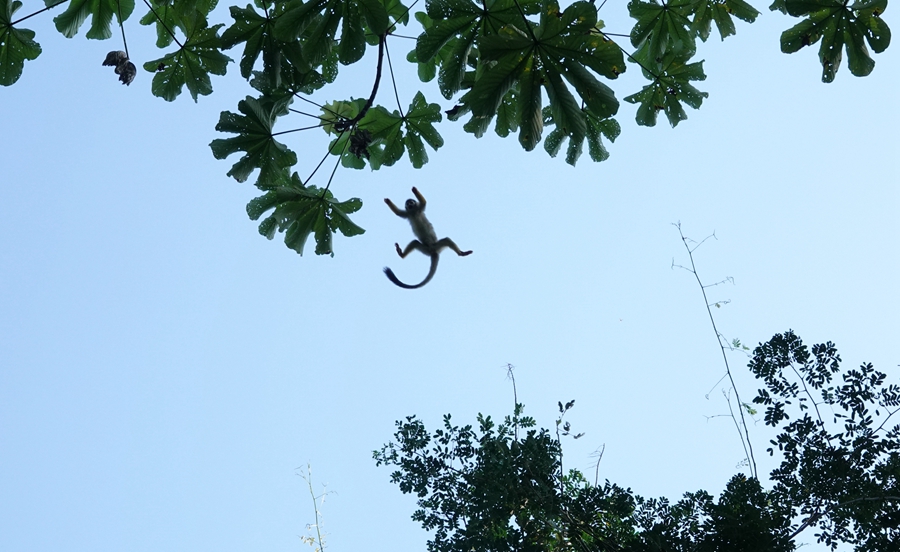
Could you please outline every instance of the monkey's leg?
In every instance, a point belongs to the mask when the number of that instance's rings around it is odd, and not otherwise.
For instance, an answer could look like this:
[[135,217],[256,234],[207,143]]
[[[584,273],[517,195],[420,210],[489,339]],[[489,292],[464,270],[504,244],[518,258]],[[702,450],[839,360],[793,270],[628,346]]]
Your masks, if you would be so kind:
[[405,249],[401,250],[399,244],[395,243],[395,245],[398,255],[402,258],[404,258],[410,253],[414,250],[418,250],[427,255],[430,255],[430,251],[423,244],[417,240],[412,240],[406,247]]
[[454,243],[452,239],[448,238],[443,238],[436,243],[436,249],[439,250],[442,248],[447,247],[456,252],[460,256],[465,256],[470,254],[474,251],[461,251],[459,247]]

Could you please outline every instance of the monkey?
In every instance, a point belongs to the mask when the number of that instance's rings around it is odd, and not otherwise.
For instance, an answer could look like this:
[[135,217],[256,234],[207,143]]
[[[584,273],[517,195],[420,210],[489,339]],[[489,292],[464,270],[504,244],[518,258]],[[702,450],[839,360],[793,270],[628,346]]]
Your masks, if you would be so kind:
[[418,284],[414,285],[405,284],[398,279],[390,268],[385,267],[384,272],[390,281],[401,288],[414,289],[424,286],[431,280],[436,271],[441,250],[448,247],[461,256],[471,255],[472,251],[462,251],[449,237],[438,240],[433,226],[427,219],[424,213],[426,202],[425,197],[413,186],[412,191],[418,201],[409,198],[405,203],[405,209],[399,209],[389,198],[383,199],[393,213],[402,218],[409,220],[413,232],[417,239],[413,240],[402,250],[398,242],[394,244],[399,257],[404,258],[415,249],[427,255],[431,258],[430,270],[424,280]]

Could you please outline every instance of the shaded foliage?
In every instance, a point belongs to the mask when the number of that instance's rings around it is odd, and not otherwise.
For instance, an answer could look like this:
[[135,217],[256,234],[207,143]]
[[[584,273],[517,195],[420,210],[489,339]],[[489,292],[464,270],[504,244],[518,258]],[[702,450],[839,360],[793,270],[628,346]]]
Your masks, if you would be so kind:
[[[612,87],[631,61],[649,82],[639,90],[626,90],[623,99],[637,105],[635,123],[654,127],[661,112],[672,127],[687,119],[686,106],[697,110],[709,95],[696,86],[706,78],[702,60],[695,60],[699,42],[707,41],[714,23],[722,40],[736,33],[735,18],[752,24],[760,13],[744,0],[630,0],[626,9],[635,22],[628,35],[607,32],[599,13],[604,4],[580,0],[561,6],[557,0],[424,0],[414,18],[402,0],[253,0],[253,4],[229,6],[230,22],[210,23],[218,0],[145,0],[147,11],[138,22],[156,27],[156,47],[167,51],[140,64],[152,75],[151,93],[172,102],[186,89],[194,101],[213,92],[213,75],[225,75],[232,59],[223,52],[234,50],[240,74],[257,91],[256,104],[285,107],[266,119],[264,133],[256,126],[240,126],[250,99],[238,101],[239,114],[225,112],[216,130],[239,134],[210,144],[217,159],[228,155],[224,143],[237,144],[247,153],[227,174],[242,182],[257,168],[256,186],[264,193],[283,185],[300,159],[273,138],[278,134],[321,128],[330,134],[320,162],[306,147],[304,162],[318,168],[332,155],[341,167],[377,169],[393,165],[405,157],[418,169],[429,161],[426,145],[436,151],[445,143],[435,124],[442,121],[441,107],[416,89],[403,101],[394,79],[388,47],[407,37],[401,28],[413,22],[420,27],[414,49],[405,57],[417,66],[421,82],[437,79],[439,93],[453,104],[446,111],[449,121],[463,120],[463,130],[481,138],[492,126],[501,138],[515,133],[524,150],[534,150],[543,139],[545,151],[555,158],[565,145],[565,162],[575,166],[587,146],[589,157],[598,163],[610,157],[606,144],[620,136],[619,99]],[[804,20],[781,35],[782,52],[792,53],[818,42],[824,82],[833,80],[846,51],[851,74],[867,76],[875,65],[869,51],[880,53],[890,45],[890,28],[882,18],[888,0],[776,0],[770,8]],[[33,32],[18,25],[32,16],[57,7],[61,12],[53,19],[59,32],[71,39],[90,18],[87,39],[113,38],[114,19],[121,29],[124,58],[129,59],[125,27],[136,6],[134,0],[45,0],[45,8],[14,20],[21,0],[0,0],[0,85],[8,86],[20,79],[25,62],[42,54]],[[320,112],[310,113],[289,107],[291,101],[319,90],[337,79],[340,66],[363,62],[367,51],[375,54],[371,91],[361,97],[314,103]],[[375,104],[385,70],[390,71],[396,107]],[[290,115],[312,116],[315,124],[274,132],[275,121]],[[126,85],[136,78],[132,59],[116,71]],[[330,189],[333,174],[318,190]],[[333,254],[330,244],[316,252]],[[302,218],[317,215],[311,211],[297,214]]]
[[[405,493],[415,494],[419,501],[412,518],[432,533],[427,545],[430,552],[512,551],[735,552],[786,552],[796,549],[795,539],[808,529],[833,549],[840,543],[852,544],[859,552],[887,551],[900,539],[900,425],[887,426],[900,404],[900,389],[869,364],[841,372],[839,356],[831,343],[815,345],[810,352],[792,332],[777,335],[754,350],[749,368],[764,386],[753,401],[764,406],[766,423],[780,430],[769,453],[781,455],[781,465],[771,473],[767,485],[739,473],[729,479],[718,499],[704,491],[690,492],[674,503],[665,498],[645,499],[614,483],[590,484],[578,470],[563,471],[560,435],[536,427],[535,419],[523,415],[521,404],[499,424],[484,416],[477,416],[477,427],[454,425],[446,414],[442,428],[429,434],[423,422],[412,416],[398,422],[393,441],[373,453],[377,464],[395,467],[390,479]],[[827,409],[830,421],[817,414]],[[571,404],[559,407],[562,416]]]

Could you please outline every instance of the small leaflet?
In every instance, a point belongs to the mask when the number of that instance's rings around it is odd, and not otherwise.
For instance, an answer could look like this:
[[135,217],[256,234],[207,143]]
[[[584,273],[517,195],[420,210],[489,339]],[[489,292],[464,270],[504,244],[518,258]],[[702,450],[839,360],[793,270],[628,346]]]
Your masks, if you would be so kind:
[[119,79],[123,84],[128,85],[133,81],[136,75],[136,67],[129,59],[126,53],[122,51],[110,51],[102,64],[104,66],[115,66],[115,74],[119,75]]

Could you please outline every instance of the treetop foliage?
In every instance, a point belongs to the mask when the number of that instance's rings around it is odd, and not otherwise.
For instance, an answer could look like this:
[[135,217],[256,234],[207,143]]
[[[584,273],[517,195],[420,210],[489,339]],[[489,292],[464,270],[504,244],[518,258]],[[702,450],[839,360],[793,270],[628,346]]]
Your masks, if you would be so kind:
[[[326,198],[334,173],[324,186],[306,187],[327,158],[334,155],[336,165],[354,169],[390,167],[406,156],[416,169],[428,162],[428,147],[437,152],[445,143],[435,125],[443,120],[440,106],[420,91],[404,102],[394,82],[393,108],[375,104],[385,68],[395,82],[389,48],[414,37],[402,34],[413,19],[421,29],[405,59],[416,64],[421,82],[436,81],[441,95],[455,104],[445,112],[449,121],[463,120],[463,129],[479,138],[492,127],[501,138],[515,133],[523,149],[531,151],[543,140],[545,150],[554,157],[565,147],[565,162],[575,165],[586,148],[592,161],[608,159],[607,143],[620,136],[619,101],[612,86],[630,63],[637,66],[648,83],[622,99],[637,106],[636,124],[654,127],[661,112],[672,127],[687,118],[685,105],[697,110],[708,95],[695,86],[706,78],[702,61],[695,60],[699,42],[708,40],[714,23],[722,40],[736,33],[735,18],[752,24],[761,13],[743,0],[630,0],[626,9],[635,22],[629,34],[608,32],[599,16],[605,2],[578,1],[562,6],[555,0],[417,0],[407,5],[398,0],[254,0],[252,4],[229,6],[230,22],[209,23],[218,0],[142,0],[146,11],[138,22],[155,28],[160,56],[146,55],[141,68],[152,74],[151,93],[172,102],[186,89],[194,101],[213,92],[211,75],[223,76],[234,61],[257,95],[238,102],[238,113],[224,112],[216,130],[236,135],[210,143],[216,159],[245,152],[227,173],[242,183],[252,177],[266,198],[273,189],[318,189],[311,199],[291,203],[294,215],[260,226],[260,233],[272,239],[275,228],[293,236],[308,235],[309,221],[316,219],[316,254],[332,254],[331,234],[341,228],[346,236],[362,233],[336,205],[356,204],[358,198],[342,202]],[[890,31],[882,16],[888,0],[777,0],[769,7],[802,20],[781,35],[782,52],[791,53],[818,43],[823,82],[832,82],[846,51],[850,73],[867,76],[876,64],[868,51],[884,52],[890,42]],[[110,52],[122,83],[130,85],[137,71],[129,56],[125,24],[135,10],[135,0],[45,0],[43,9],[17,18],[21,0],[0,0],[0,85],[9,86],[19,81],[26,60],[34,60],[42,51],[33,31],[19,26],[31,17],[56,8],[55,26],[70,39],[88,22],[87,39],[113,38],[113,18],[119,25],[124,49]],[[316,103],[306,97],[336,80],[340,66],[359,62],[368,49],[377,51],[371,89],[367,96]],[[298,156],[275,136],[320,128],[331,138],[322,158],[305,181],[294,170]],[[314,124],[275,132],[275,123],[289,115],[311,117]],[[318,107],[318,115],[292,107],[296,100]],[[299,253],[304,248],[295,238],[285,243]]]
[[840,543],[852,544],[857,552],[893,551],[900,540],[900,424],[887,425],[900,408],[900,389],[869,364],[843,371],[833,343],[814,345],[811,353],[791,330],[757,346],[748,368],[764,384],[753,402],[765,406],[765,423],[779,431],[768,451],[782,460],[766,483],[739,473],[730,478],[718,499],[704,491],[688,492],[679,500],[645,499],[613,483],[590,482],[578,469],[564,473],[562,439],[571,427],[561,420],[575,401],[561,405],[556,434],[537,428],[535,419],[523,415],[520,403],[499,425],[489,417],[478,415],[478,428],[454,425],[446,414],[442,428],[429,433],[422,421],[412,416],[398,422],[394,440],[372,454],[377,464],[395,467],[390,479],[405,493],[416,494],[418,507],[411,517],[432,533],[427,548],[432,552],[506,551],[739,552],[788,552],[796,549],[796,538],[807,530],[815,531],[816,539],[834,550]]

